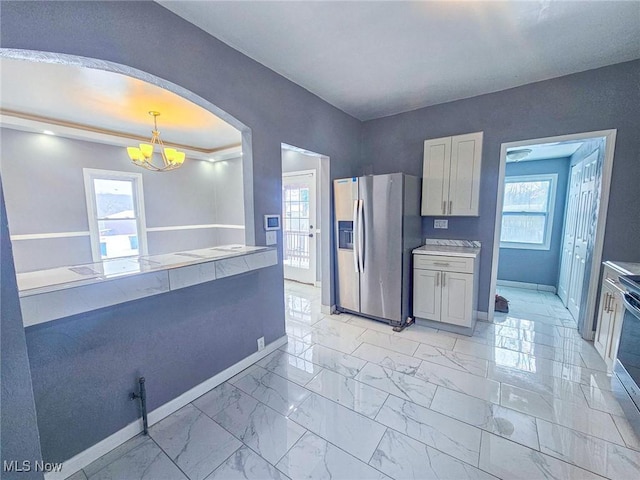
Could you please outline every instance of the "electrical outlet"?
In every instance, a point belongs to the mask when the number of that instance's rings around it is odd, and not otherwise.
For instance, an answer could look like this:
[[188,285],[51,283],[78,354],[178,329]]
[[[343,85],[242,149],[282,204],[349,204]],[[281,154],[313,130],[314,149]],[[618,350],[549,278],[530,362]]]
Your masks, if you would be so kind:
[[448,229],[448,220],[446,219],[435,219],[434,222],[434,228],[437,229]]
[[265,341],[264,337],[260,337],[257,341],[258,349],[259,352],[265,348]]
[[277,235],[276,231],[267,231],[266,234],[266,245],[275,245],[277,242]]

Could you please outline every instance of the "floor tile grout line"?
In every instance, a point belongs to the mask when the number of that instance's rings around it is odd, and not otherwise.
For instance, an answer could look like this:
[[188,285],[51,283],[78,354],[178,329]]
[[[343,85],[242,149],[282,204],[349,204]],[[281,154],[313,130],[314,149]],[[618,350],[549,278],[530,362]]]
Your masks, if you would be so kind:
[[[625,447],[632,450],[640,453],[640,437],[638,437],[639,443],[639,447],[635,448],[629,445],[626,440],[617,422],[616,422],[614,417],[622,418],[625,422],[627,418],[616,415],[611,414],[612,420],[617,430],[625,445]],[[635,432],[632,431],[632,434],[636,437]]]
[[[362,460],[354,455],[343,448],[337,445],[331,441],[325,438],[321,435],[312,431],[312,430],[307,429],[307,433],[308,432],[318,437],[324,441],[328,444],[332,446],[361,463],[368,466],[381,473],[387,476],[389,476],[377,468]],[[379,424],[385,428],[385,433],[384,431],[381,440],[388,428],[385,425]],[[375,452],[380,443],[379,441],[374,451]],[[299,441],[303,437],[300,437]],[[283,456],[280,460],[282,460]]]
[[[277,462],[273,463],[263,457],[261,453],[257,451],[252,447],[241,440],[242,446],[243,446],[250,450],[257,455],[264,461],[288,477],[285,473],[276,466],[279,462],[300,440],[309,430],[303,427],[302,427],[305,431],[295,443],[292,447],[291,447],[279,458]],[[236,450],[234,454],[238,451]]]
[[[531,413],[523,412],[514,408],[503,405],[501,400],[499,405],[504,408],[516,411],[516,412],[525,414],[539,420],[545,421],[553,425],[557,425],[561,427],[569,429],[579,433],[583,435],[591,436],[607,442],[612,443],[616,445],[625,446],[611,441],[598,436],[592,433],[585,433],[575,428],[570,427],[557,422],[558,421],[551,421]],[[611,419],[612,422],[616,428],[616,430],[620,435],[622,442],[626,444],[616,425],[612,417]],[[611,417],[612,415],[605,412],[598,411],[598,412],[609,415]],[[571,403],[561,399],[556,399],[566,403]],[[573,404],[574,406],[578,406],[577,404]],[[513,386],[508,384],[506,385]]]
[[[275,468],[275,464],[273,464],[263,457],[261,453],[257,451],[249,445],[236,435],[230,431],[214,419],[210,417],[205,413],[213,422],[234,438],[238,440],[242,445],[247,447],[255,453],[261,458]],[[302,434],[300,438],[309,430],[305,427],[292,420],[276,411],[272,408],[255,398],[245,392],[241,390],[244,394],[248,396],[260,404],[272,410],[277,414],[282,416],[296,425],[306,431]],[[224,408],[224,410],[238,402],[239,400]],[[287,451],[278,461],[291,449],[290,447]],[[238,449],[236,449],[232,455],[236,453]],[[208,474],[211,475],[213,471]],[[220,465],[222,465],[223,461]]]
[[[416,403],[391,394],[389,394],[389,397],[393,396],[402,400],[405,402],[411,403],[416,406],[424,408],[430,411],[456,421],[475,428],[482,432],[486,432],[510,441],[513,443],[520,445],[535,451],[539,451],[539,449],[534,449],[529,446],[512,439],[499,434],[482,427],[470,423],[450,415],[431,408],[431,406],[427,407],[423,405],[416,404]],[[516,410],[515,409],[491,402],[460,392],[450,389],[450,388],[438,385],[433,397],[432,396],[431,405],[437,394],[438,389],[442,388],[453,391],[490,404],[498,406],[507,410],[533,418],[534,422],[539,418],[532,415]],[[538,434],[537,425],[536,423],[536,434]],[[561,426],[563,425],[557,424]]]
[[[571,461],[568,461],[553,454],[544,452],[541,450],[535,450],[525,446],[527,448],[534,451],[543,456],[547,456],[553,459],[561,462],[565,464],[570,465],[603,478],[609,479],[611,478],[607,476],[599,473],[591,469]],[[494,434],[490,432],[486,432],[488,433],[501,438],[512,443],[517,443],[507,438]]]
[[[474,375],[480,378],[483,378],[488,379],[488,378],[487,374],[486,374],[482,376],[476,374],[468,370],[460,368],[449,367],[448,365],[444,365],[431,361],[431,360],[418,357],[414,358],[418,358],[422,361],[421,365],[423,364],[422,363],[426,362],[430,365],[436,365],[440,367],[444,367],[452,369],[457,371]],[[484,359],[481,359],[478,357],[473,357],[484,361],[490,362]],[[443,357],[447,358],[449,357],[447,357],[443,355]],[[451,360],[454,364],[453,360]]]
[[369,458],[365,463],[373,468],[374,468],[379,471],[377,468],[372,466],[371,463],[372,459],[379,447],[389,428],[390,427],[384,426],[385,428],[382,435],[379,440],[372,452],[371,456]]
[[123,453],[112,460],[91,475],[94,476],[105,468],[134,450],[150,439],[154,440],[153,439],[148,432],[145,436],[142,431],[137,434],[114,448],[81,469],[84,473],[87,478],[89,478],[85,470],[85,469],[96,461],[103,458],[107,455],[123,445],[137,437],[142,437],[146,436],[147,438],[139,444]]
[[[173,459],[151,435],[149,431],[148,436],[166,457],[174,464],[185,477],[187,479],[191,480],[191,478]],[[207,476],[211,474],[214,471],[212,470]]]
[[[582,364],[575,365],[577,364],[567,362],[562,359],[562,361],[558,361],[554,359],[548,359],[548,360],[556,362],[562,365],[579,368],[590,368],[584,364],[583,355],[581,354],[577,356],[579,356]],[[554,324],[545,324],[552,328],[558,333],[561,329],[566,329],[570,328],[566,324],[566,322],[563,326],[556,323]],[[512,409],[515,411],[523,414],[524,415],[528,415],[536,420],[536,428],[538,444],[539,447],[539,432],[537,431],[537,427],[538,419],[542,421],[543,419],[539,418],[534,415],[531,415],[525,412],[519,412],[518,410]],[[557,378],[558,380],[571,382],[581,386],[585,384],[579,382],[572,382],[572,380],[560,377],[556,377],[552,375],[547,375],[551,378],[555,380]],[[558,338],[558,340],[562,340],[563,344],[569,341],[573,343],[578,343],[573,341],[578,339],[576,339],[561,335],[562,339]],[[620,430],[616,424],[616,430],[620,435],[620,436],[624,442],[624,439],[621,434]],[[511,409],[503,405],[501,399],[498,404],[504,408]],[[498,382],[501,390],[505,382]],[[453,348],[454,350],[458,339],[454,339]],[[532,343],[539,344],[543,346],[545,345],[544,343],[534,342],[530,342]],[[493,322],[493,325],[500,326],[500,323]],[[614,417],[611,413],[607,412],[602,412],[610,415],[608,416]],[[440,386],[436,386],[436,391],[434,392],[434,396],[437,392],[437,388]],[[553,398],[557,398],[553,394],[549,394]],[[552,345],[546,345],[552,348],[556,348]],[[517,444],[518,443],[511,440],[507,439],[507,440]],[[552,337],[555,337],[556,335],[547,334]],[[521,353],[523,352],[515,350],[516,353]],[[535,332],[535,326],[534,329],[528,329]],[[479,377],[482,378],[488,378],[488,373],[486,377]],[[565,401],[564,399],[560,398],[560,401]],[[387,395],[387,401],[390,395]],[[600,439],[606,442],[608,440]],[[540,451],[535,449],[531,449],[535,451]],[[427,360],[421,359],[423,362]],[[539,392],[531,392],[537,394]],[[543,396],[546,394],[538,394]],[[565,427],[560,425],[565,428],[571,428],[569,427]],[[469,373],[474,374],[471,372],[464,372]],[[583,390],[583,397],[585,395]],[[525,446],[525,448],[531,448],[526,446]],[[509,348],[504,350],[510,350]],[[405,354],[401,352],[397,353]],[[599,371],[596,368],[595,371]],[[615,442],[614,445],[618,445]],[[420,343],[425,343],[423,342],[417,342]],[[535,325],[533,321],[531,322]],[[512,328],[517,328],[516,326]],[[504,338],[509,338],[508,336]],[[439,347],[434,345],[433,345],[435,347]],[[576,353],[581,353],[580,351]],[[463,371],[462,369],[458,371]],[[568,461],[564,463],[569,463]],[[361,336],[365,333],[364,333],[359,336]],[[561,350],[565,350],[564,348]],[[374,329],[369,329],[372,330]],[[491,403],[493,402],[488,402]],[[613,422],[613,417],[612,419]],[[595,437],[598,438],[600,437]],[[626,441],[625,444],[626,446]]]
[[[542,451],[542,445],[539,441],[540,445],[540,453],[551,457],[577,467],[581,469],[606,478],[610,478],[606,474],[599,473],[589,467],[585,466],[579,464],[574,461],[569,461],[564,459],[559,456],[560,454],[551,449],[549,449],[551,453]],[[597,437],[593,435],[575,431],[582,435],[593,438],[604,443],[606,448],[608,445],[621,446],[613,442]],[[536,419],[536,424],[540,420],[554,425],[554,424],[543,419]],[[570,429],[568,430],[573,430],[573,429],[559,425],[560,427]]]
[[[329,400],[333,401],[333,400],[327,397],[326,397],[320,393],[316,392],[313,392],[318,394],[324,398],[326,398]],[[357,412],[355,413],[360,413],[343,404],[339,404],[351,410]],[[500,405],[504,408],[505,408],[512,410],[513,410],[508,407],[505,407],[503,404],[502,406],[500,400],[498,404],[499,405]],[[502,383],[505,383],[503,382],[498,382],[500,386],[499,387],[500,391],[501,389]],[[315,376],[305,384],[305,386],[314,378],[315,378]],[[523,414],[528,415],[528,414],[514,410],[515,411]],[[397,372],[400,373],[406,374],[407,373],[401,372]],[[473,374],[474,373],[468,372],[464,372],[467,373]],[[338,372],[335,372],[335,371],[333,372],[342,375]],[[480,378],[484,378],[486,377],[481,377],[477,376]],[[495,403],[493,402],[487,402],[490,403]],[[334,370],[328,369],[329,370],[333,371]],[[354,379],[355,381],[355,377],[351,379]],[[320,364],[319,366],[322,367],[322,366]],[[345,377],[348,378],[352,378],[350,377]],[[532,392],[535,393],[539,393],[537,392]],[[608,412],[603,412],[606,413],[610,413]],[[568,381],[570,380],[566,380],[564,381]],[[432,382],[428,382],[426,383],[430,383]],[[574,382],[572,383],[576,383],[578,382]],[[556,398],[558,397],[554,397],[552,398]],[[327,368],[325,367],[323,367],[323,368]],[[318,375],[320,374],[319,372]],[[522,387],[517,387],[520,388]],[[523,389],[526,390],[528,389]],[[460,392],[463,393],[465,392]],[[485,399],[480,399],[483,400]],[[562,400],[564,399],[559,399]],[[338,402],[333,402],[336,403]],[[382,346],[381,348],[383,348]],[[529,389],[528,391],[530,391]],[[388,393],[387,391],[386,393]]]
[[[563,364],[568,366],[586,368],[590,370],[599,371],[606,373],[606,370],[600,370],[590,367],[558,360],[535,355],[525,352],[518,350],[514,350],[502,347],[498,347],[486,344],[475,342],[469,342],[477,345],[481,345],[487,347],[493,347],[494,351],[496,349],[503,350],[531,357],[535,359],[552,361]],[[465,352],[461,352],[452,350],[453,353],[462,353],[466,355],[473,356],[483,360],[487,360],[487,359]],[[580,354],[580,351],[575,353]],[[581,355],[580,357],[581,361],[582,359]]]
[[[465,460],[459,458],[452,454],[440,449],[435,446],[430,445],[421,440],[400,431],[392,427],[384,425],[386,427],[387,431],[392,431],[419,443],[424,446],[427,447],[456,460],[457,461],[475,468],[480,469],[479,465],[474,465]],[[482,443],[482,438],[479,445],[478,450],[479,454],[481,449]],[[482,432],[484,430],[479,430]]]

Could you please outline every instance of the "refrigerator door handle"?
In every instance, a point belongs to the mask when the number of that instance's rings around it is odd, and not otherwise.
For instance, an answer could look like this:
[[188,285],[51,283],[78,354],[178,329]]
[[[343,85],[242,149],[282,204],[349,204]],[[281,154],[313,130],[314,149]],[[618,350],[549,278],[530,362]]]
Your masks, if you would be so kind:
[[364,271],[364,257],[363,253],[364,247],[364,204],[363,200],[359,200],[359,208],[358,231],[358,255],[359,271],[362,272]]
[[360,272],[359,268],[358,255],[358,225],[357,227],[358,221],[358,212],[359,200],[354,200],[353,207],[353,233],[355,234],[355,238],[353,240],[353,255],[354,267],[356,273]]

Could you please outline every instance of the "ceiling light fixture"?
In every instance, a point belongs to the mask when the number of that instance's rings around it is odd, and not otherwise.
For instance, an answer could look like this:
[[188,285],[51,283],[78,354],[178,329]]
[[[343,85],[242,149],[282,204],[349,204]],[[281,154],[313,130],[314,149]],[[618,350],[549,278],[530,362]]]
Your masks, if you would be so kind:
[[[144,143],[139,144],[139,147],[127,147],[127,153],[134,164],[149,170],[159,172],[172,170],[181,167],[185,159],[185,153],[172,148],[166,148],[163,143],[160,137],[160,133],[157,128],[157,117],[160,116],[160,112],[150,110],[149,115],[153,116],[154,122],[154,127],[150,143],[146,144]],[[159,147],[163,162],[163,166],[158,166],[153,163],[153,156],[156,143]]]
[[518,161],[523,159],[527,157],[532,151],[532,149],[525,148],[525,149],[512,150],[507,152],[507,159],[513,161]]
[[53,131],[49,130],[44,130],[42,133],[46,135],[55,135],[55,133]]

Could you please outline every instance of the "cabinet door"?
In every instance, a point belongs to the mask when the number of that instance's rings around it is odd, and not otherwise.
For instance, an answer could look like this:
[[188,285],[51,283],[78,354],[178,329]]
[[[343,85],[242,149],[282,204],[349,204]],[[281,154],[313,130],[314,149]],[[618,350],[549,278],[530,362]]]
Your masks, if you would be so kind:
[[451,155],[451,137],[436,139],[424,141],[423,173],[422,190],[422,201],[421,212],[422,216],[444,216],[448,207],[447,201],[449,193],[449,178]]
[[479,197],[482,151],[483,132],[471,133],[473,134],[461,135],[452,137],[451,146],[451,162],[447,211],[449,215],[466,216],[479,216]]
[[428,320],[440,321],[441,309],[441,272],[437,271],[429,270],[414,269],[413,296],[413,315]]
[[472,326],[473,304],[473,275],[449,272],[442,272],[442,280],[441,278],[442,293],[441,322],[467,327]]
[[608,308],[608,304],[610,301],[611,291],[604,285],[602,286],[599,307],[598,322],[594,342],[594,346],[602,358],[606,360],[607,354],[607,349],[609,342],[609,334],[611,319],[611,314]]
[[624,313],[624,307],[621,302],[619,294],[616,292],[610,301],[610,309],[609,307],[610,322],[608,348],[607,347],[605,360],[610,370],[612,370],[617,356],[618,349]]

